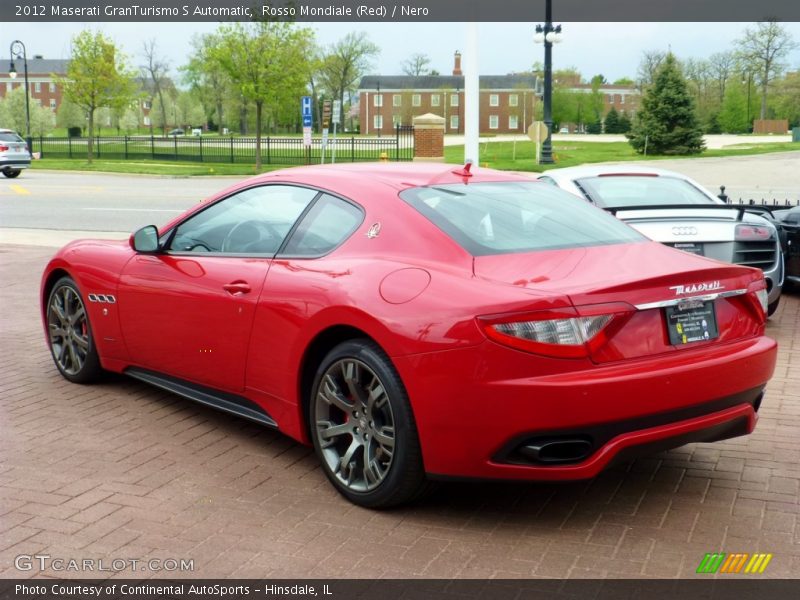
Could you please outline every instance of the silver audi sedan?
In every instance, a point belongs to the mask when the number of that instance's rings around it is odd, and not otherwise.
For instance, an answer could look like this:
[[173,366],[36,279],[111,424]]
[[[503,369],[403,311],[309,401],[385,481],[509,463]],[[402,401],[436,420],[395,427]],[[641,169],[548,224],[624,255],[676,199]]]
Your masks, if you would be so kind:
[[691,179],[679,173],[656,168],[621,165],[587,165],[583,166],[549,170],[538,179],[564,189],[612,213],[651,239],[691,253],[732,263],[760,268],[764,273],[768,288],[768,314],[772,315],[778,307],[784,278],[784,261],[778,231],[770,221],[741,207],[728,205]]

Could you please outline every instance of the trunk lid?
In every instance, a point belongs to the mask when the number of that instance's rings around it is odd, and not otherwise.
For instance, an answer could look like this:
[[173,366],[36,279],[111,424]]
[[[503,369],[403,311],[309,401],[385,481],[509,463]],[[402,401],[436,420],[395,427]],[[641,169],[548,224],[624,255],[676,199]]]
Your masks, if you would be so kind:
[[[598,362],[628,359],[722,343],[762,334],[764,316],[759,314],[752,293],[741,293],[764,276],[758,270],[715,261],[676,250],[655,242],[642,242],[507,255],[480,256],[474,259],[474,272],[477,277],[544,293],[566,294],[576,308],[622,302],[632,307],[629,313],[611,323],[607,329],[607,341],[592,352],[592,359]],[[701,296],[723,294],[712,301],[719,334],[718,338],[677,345],[670,342],[666,310],[661,304]]]

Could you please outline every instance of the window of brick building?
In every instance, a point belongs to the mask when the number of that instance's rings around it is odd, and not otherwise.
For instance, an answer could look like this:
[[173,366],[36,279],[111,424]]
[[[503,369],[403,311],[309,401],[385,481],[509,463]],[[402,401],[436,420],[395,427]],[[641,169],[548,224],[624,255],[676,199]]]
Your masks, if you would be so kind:
[[451,94],[450,97],[450,105],[451,107],[455,107],[459,106],[459,95],[457,94]]
[[398,107],[402,106],[402,96],[399,94],[394,94],[393,97],[393,105],[394,107]]
[[440,105],[440,95],[438,94],[432,94],[431,97],[431,106],[434,107],[439,107]]
[[518,106],[519,102],[519,98],[518,94],[510,94],[509,97],[509,106],[514,107]]
[[374,129],[378,129],[379,130],[383,128],[383,119],[382,115],[375,115],[374,118],[373,123]]
[[50,106],[51,110],[56,110],[57,106],[56,101],[55,99],[51,98],[49,104],[50,102]]
[[518,129],[518,117],[515,115],[510,115],[508,119],[508,127],[509,129],[514,130]]
[[450,118],[450,126],[451,130],[458,130],[459,126],[459,117],[456,115],[452,115]]
[[381,94],[374,94],[373,97],[373,106],[376,107],[382,107],[383,105],[383,95]]
[[498,129],[499,125],[499,119],[498,115],[490,115],[489,118],[489,128],[492,129]]
[[41,92],[41,82],[37,82],[33,85],[35,85],[35,92],[37,92],[37,93]]
[[417,107],[421,106],[421,95],[419,94],[413,94],[412,97],[412,106]]
[[499,106],[499,95],[497,94],[490,94],[489,99],[489,105],[493,107],[495,107]]
[[54,82],[50,82],[49,85],[49,92],[51,93],[55,93],[56,89],[55,83]]

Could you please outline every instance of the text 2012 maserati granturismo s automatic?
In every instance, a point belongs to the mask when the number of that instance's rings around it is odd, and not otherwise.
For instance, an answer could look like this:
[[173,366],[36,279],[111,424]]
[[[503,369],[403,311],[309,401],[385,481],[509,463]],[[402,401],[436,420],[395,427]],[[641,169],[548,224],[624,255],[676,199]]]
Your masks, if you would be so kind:
[[763,271],[688,254],[649,240],[605,211],[553,186],[509,173],[440,165],[375,164],[305,167],[268,173],[232,186],[159,229],[145,226],[124,242],[89,240],[68,244],[50,261],[42,278],[41,299],[46,338],[58,369],[71,382],[88,383],[104,370],[123,373],[213,407],[271,426],[315,448],[325,474],[340,493],[361,506],[382,507],[412,501],[436,478],[567,480],[591,478],[615,461],[692,442],[713,441],[750,433],[776,359],[776,343],[765,335],[767,293]]

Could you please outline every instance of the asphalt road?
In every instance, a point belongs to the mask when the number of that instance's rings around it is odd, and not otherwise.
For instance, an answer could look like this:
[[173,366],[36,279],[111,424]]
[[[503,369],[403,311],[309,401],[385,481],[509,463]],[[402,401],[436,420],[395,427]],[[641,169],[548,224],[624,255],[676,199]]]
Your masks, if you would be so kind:
[[[14,179],[0,178],[0,241],[19,243],[18,236],[21,230],[41,230],[44,237],[54,230],[66,232],[112,232],[119,237],[147,224],[162,224],[194,204],[241,179],[241,177],[209,177],[179,178],[155,176],[102,174],[31,170]],[[692,177],[715,192],[724,184],[728,194],[735,198],[787,198],[797,201],[800,197],[800,181],[797,174],[800,163],[800,151],[744,157],[681,159],[642,163],[647,165],[676,170]],[[63,236],[57,238],[51,245],[63,243]]]
[[29,170],[15,179],[0,178],[0,228],[18,228],[118,232],[130,232],[146,224],[160,225],[206,197],[241,179],[237,177],[184,178]]

